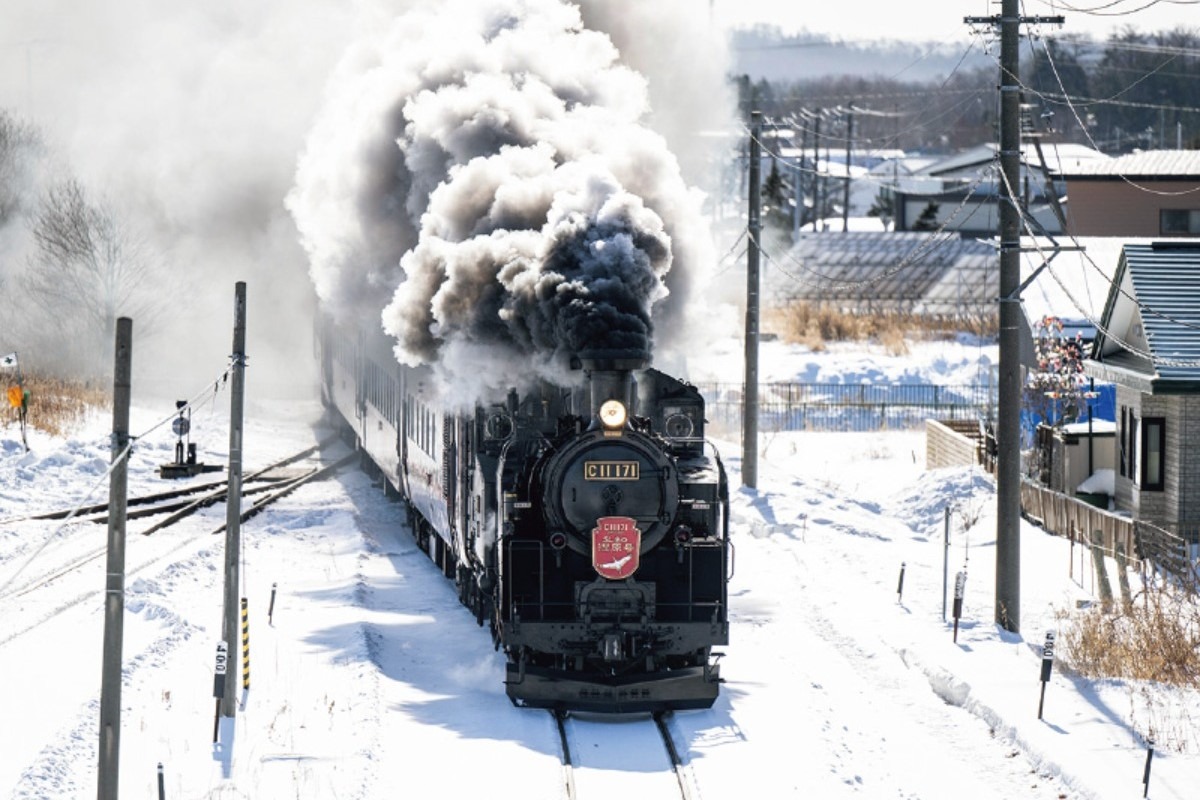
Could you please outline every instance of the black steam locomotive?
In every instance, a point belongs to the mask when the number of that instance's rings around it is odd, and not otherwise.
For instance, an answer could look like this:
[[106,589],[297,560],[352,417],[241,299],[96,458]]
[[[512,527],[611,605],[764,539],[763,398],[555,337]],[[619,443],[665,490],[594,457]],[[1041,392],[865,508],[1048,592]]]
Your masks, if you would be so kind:
[[473,413],[452,413],[437,399],[429,370],[399,365],[384,337],[349,331],[324,320],[318,334],[323,399],[385,481],[385,486],[408,502],[414,535],[437,565],[455,582],[461,602],[490,625],[494,643],[507,654],[506,692],[515,704],[529,707],[607,712],[638,712],[711,707],[719,693],[719,656],[712,647],[728,643],[727,580],[730,568],[728,484],[722,461],[704,436],[704,401],[696,389],[619,352],[580,352],[577,365],[588,379],[580,389],[545,386],[525,394],[512,390],[499,402],[476,405]]

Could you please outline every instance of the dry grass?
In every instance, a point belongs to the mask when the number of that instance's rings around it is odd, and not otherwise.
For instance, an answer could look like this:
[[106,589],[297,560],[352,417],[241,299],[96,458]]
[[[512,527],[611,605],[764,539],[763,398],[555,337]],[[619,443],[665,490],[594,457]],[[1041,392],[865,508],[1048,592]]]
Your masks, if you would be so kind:
[[890,355],[904,355],[908,353],[908,341],[946,336],[950,332],[965,332],[983,336],[994,336],[998,331],[997,321],[993,316],[969,319],[919,315],[894,311],[883,311],[863,313],[820,304],[797,302],[765,311],[767,325],[787,342],[801,344],[816,352],[823,351],[831,341],[875,341],[884,346]]
[[[34,373],[25,373],[23,385],[28,395],[26,425],[55,436],[68,435],[85,421],[90,410],[109,407],[111,403],[110,392],[91,384],[67,381]],[[3,410],[0,414],[4,426],[11,429],[20,425],[19,410],[11,406],[7,397],[0,394]],[[17,384],[15,373],[10,375],[3,385],[5,391]]]
[[1124,680],[1129,702],[1128,720],[1138,734],[1161,749],[1181,753],[1196,752],[1200,744],[1200,719],[1193,718],[1194,698],[1200,684],[1200,598],[1196,594],[1153,589],[1139,596],[1130,606],[1122,608],[1118,601],[1113,612],[1097,606],[1080,612],[1059,612],[1058,654],[1068,668],[1085,677],[1095,679]]
[[1194,686],[1200,679],[1200,601],[1194,593],[1181,596],[1159,589],[1144,592],[1130,607],[1107,613],[1099,606],[1075,613],[1060,612],[1060,651],[1072,669],[1088,678],[1119,678],[1150,681],[1180,686]]

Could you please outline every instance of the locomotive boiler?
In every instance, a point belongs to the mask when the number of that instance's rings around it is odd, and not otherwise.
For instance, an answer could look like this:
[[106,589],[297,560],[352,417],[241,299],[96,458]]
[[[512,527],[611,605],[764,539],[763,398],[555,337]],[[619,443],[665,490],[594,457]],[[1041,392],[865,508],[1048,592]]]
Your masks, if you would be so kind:
[[401,366],[382,336],[350,331],[324,319],[318,335],[323,401],[388,487],[408,503],[413,535],[455,585],[459,597],[506,655],[505,691],[516,705],[561,710],[636,712],[710,707],[717,698],[721,680],[716,647],[729,643],[727,584],[731,566],[727,477],[718,453],[705,436],[704,400],[695,387],[650,367],[641,352],[581,351],[572,364],[582,379],[568,388],[541,382],[474,405],[471,411],[440,400],[430,369]]

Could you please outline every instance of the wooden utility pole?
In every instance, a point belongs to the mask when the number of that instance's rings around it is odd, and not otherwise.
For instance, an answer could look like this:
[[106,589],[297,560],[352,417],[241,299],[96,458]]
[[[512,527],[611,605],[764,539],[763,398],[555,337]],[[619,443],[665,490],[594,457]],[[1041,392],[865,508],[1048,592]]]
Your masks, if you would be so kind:
[[103,646],[99,736],[98,800],[118,800],[118,792],[125,560],[129,427],[131,386],[132,320],[122,317],[116,321],[113,403],[113,422],[106,572],[105,615]]
[[1028,22],[1062,22],[1062,17],[1020,17],[1020,0],[1003,0],[1000,17],[966,18],[966,23],[998,25],[1001,40],[1000,63],[1000,158],[999,353],[996,484],[997,488],[997,524],[995,622],[1010,632],[1019,632],[1020,606],[1020,493],[1021,480],[1020,413],[1022,386],[1020,363],[1022,316],[1020,295],[1021,209],[1019,192],[1021,154],[1019,56],[1020,24]]
[[[225,542],[225,574],[223,628],[223,642],[239,642],[240,586],[239,564],[242,479],[242,448],[244,387],[246,308],[246,284],[238,281],[235,286],[235,318],[232,361],[230,439],[229,449],[227,518]],[[223,717],[235,717],[237,702],[237,681],[227,679],[222,700]]]
[[757,485],[758,401],[759,292],[761,213],[760,178],[762,121],[761,112],[752,111],[749,150],[749,179],[746,318],[745,329],[745,366],[743,420],[743,458],[742,471],[743,485],[754,489]]

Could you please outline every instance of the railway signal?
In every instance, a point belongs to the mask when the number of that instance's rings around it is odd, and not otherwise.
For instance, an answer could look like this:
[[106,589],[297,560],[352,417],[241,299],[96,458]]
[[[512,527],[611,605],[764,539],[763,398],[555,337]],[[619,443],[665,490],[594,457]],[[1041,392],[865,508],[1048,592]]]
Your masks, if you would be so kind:
[[196,445],[190,441],[191,421],[191,406],[187,400],[176,400],[177,415],[172,422],[172,431],[177,437],[174,462],[161,465],[159,469],[160,477],[169,479],[195,476],[200,473],[219,471],[224,468],[220,465],[209,465],[198,463]]

